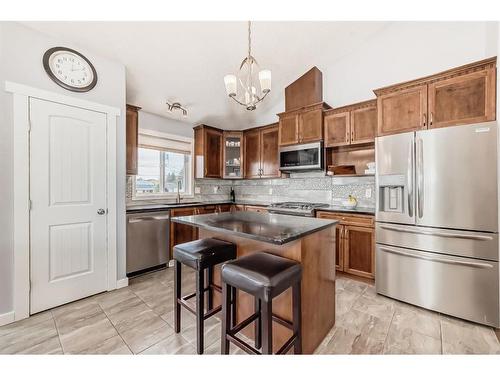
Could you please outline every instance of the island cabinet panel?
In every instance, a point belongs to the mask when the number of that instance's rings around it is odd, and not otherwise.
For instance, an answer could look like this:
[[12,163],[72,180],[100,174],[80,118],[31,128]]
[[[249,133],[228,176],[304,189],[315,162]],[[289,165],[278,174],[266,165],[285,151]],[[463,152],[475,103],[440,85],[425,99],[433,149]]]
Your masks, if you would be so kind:
[[325,147],[331,147],[347,145],[350,143],[350,111],[340,112],[342,113],[325,114],[324,120],[325,122]]
[[375,142],[374,141],[376,135],[377,123],[377,110],[376,101],[372,101],[374,105],[360,108],[352,109],[350,116],[350,120],[351,138],[350,140],[351,144],[362,144],[371,142]]
[[373,250],[375,241],[374,240],[374,228],[346,225],[344,228],[344,259],[343,270],[344,272],[364,277],[373,278],[374,276],[374,252]]
[[216,212],[230,212],[232,209],[232,205],[230,204],[225,204],[221,205],[218,205],[217,208]]
[[372,215],[337,213],[322,211],[318,211],[316,215],[319,218],[339,220],[336,229],[336,236],[335,247],[332,246],[332,252],[334,249],[336,256],[336,269],[343,272],[354,275],[372,279],[375,277],[375,266],[374,262],[375,256],[374,223],[374,218]]
[[261,178],[267,178],[280,177],[279,162],[279,155],[278,134],[279,132],[278,125],[274,125],[269,127],[263,128],[261,131],[260,143],[261,161]]
[[255,206],[245,205],[244,210],[247,211],[257,212],[264,213],[268,212],[268,211],[265,207],[259,206]]
[[136,106],[128,105],[127,103],[126,110],[126,175],[136,175],[138,172],[138,117],[138,112],[141,108]]
[[[198,231],[196,227],[191,226],[183,224],[176,223],[171,221],[170,226],[170,258],[172,258],[173,251],[173,247],[178,244],[189,242],[197,239],[198,235]],[[189,207],[187,208],[176,208],[170,211],[171,217],[182,216],[188,216],[197,214],[199,211],[199,207]]]
[[291,113],[293,114],[284,115],[280,117],[279,126],[279,145],[282,146],[291,145],[299,143],[299,115],[295,113]]
[[303,112],[299,117],[299,143],[306,143],[319,141],[323,139],[323,109],[316,109],[315,110],[307,111]]
[[204,125],[200,125],[194,128],[195,148],[195,178],[223,178],[223,131],[219,129],[214,128]]
[[491,68],[469,74],[435,82],[429,85],[429,128],[435,128],[456,125],[475,123],[495,120],[495,92],[496,76],[495,69]]
[[414,87],[382,95],[378,97],[378,127],[377,132],[378,136],[400,133],[419,130],[427,128],[427,85]]

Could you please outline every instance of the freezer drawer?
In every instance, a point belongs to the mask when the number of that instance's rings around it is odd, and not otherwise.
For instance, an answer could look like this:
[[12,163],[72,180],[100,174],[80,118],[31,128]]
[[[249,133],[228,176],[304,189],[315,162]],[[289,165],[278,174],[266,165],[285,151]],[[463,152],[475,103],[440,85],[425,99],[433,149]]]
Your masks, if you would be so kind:
[[157,211],[159,212],[130,214],[127,215],[127,244],[126,271],[127,275],[133,273],[153,267],[166,264],[169,260],[169,236],[170,228],[169,211]]
[[427,252],[376,244],[376,287],[377,293],[409,303],[457,317],[492,326],[499,327],[499,273],[497,262],[486,261],[452,256],[438,255]]
[[382,244],[433,252],[436,253],[482,259],[495,261],[499,261],[498,240],[498,234],[494,233],[451,230],[437,228],[433,228],[383,223],[376,223],[376,242]]

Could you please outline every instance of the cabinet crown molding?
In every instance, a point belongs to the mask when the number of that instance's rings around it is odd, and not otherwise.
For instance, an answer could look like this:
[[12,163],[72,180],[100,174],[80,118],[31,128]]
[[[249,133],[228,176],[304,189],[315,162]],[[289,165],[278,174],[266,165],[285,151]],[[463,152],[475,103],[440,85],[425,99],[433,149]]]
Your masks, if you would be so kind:
[[384,94],[403,90],[432,83],[451,78],[487,69],[495,68],[496,66],[497,57],[495,56],[490,58],[482,60],[454,68],[431,75],[408,81],[403,82],[373,90],[373,91],[377,97]]
[[355,103],[339,107],[329,109],[324,111],[325,116],[333,114],[347,112],[352,110],[364,108],[375,107],[377,106],[377,99],[371,99],[364,101]]
[[299,108],[294,109],[289,111],[282,112],[277,114],[278,117],[280,117],[297,114],[320,109],[327,110],[332,108],[330,105],[325,102],[319,102],[314,104]]

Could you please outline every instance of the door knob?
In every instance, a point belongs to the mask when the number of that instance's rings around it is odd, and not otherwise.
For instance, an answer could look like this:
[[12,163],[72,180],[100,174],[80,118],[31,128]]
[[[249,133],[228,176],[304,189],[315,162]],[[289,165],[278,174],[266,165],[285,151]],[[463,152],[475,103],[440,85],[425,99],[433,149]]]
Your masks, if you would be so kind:
[[101,208],[97,210],[97,214],[100,215],[104,215],[106,213],[105,209],[104,209]]

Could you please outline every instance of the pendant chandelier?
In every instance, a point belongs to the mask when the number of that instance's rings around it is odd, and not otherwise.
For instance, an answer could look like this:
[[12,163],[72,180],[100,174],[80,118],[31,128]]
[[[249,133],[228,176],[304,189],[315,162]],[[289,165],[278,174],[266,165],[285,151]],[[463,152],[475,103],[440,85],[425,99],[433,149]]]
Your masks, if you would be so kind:
[[[271,70],[260,70],[260,67],[256,60],[251,54],[251,22],[248,20],[248,56],[244,58],[240,66],[239,71],[236,76],[232,74],[224,76],[224,82],[228,96],[248,110],[255,110],[258,103],[264,100],[271,90]],[[259,91],[256,89],[257,81],[259,81],[260,87]]]

